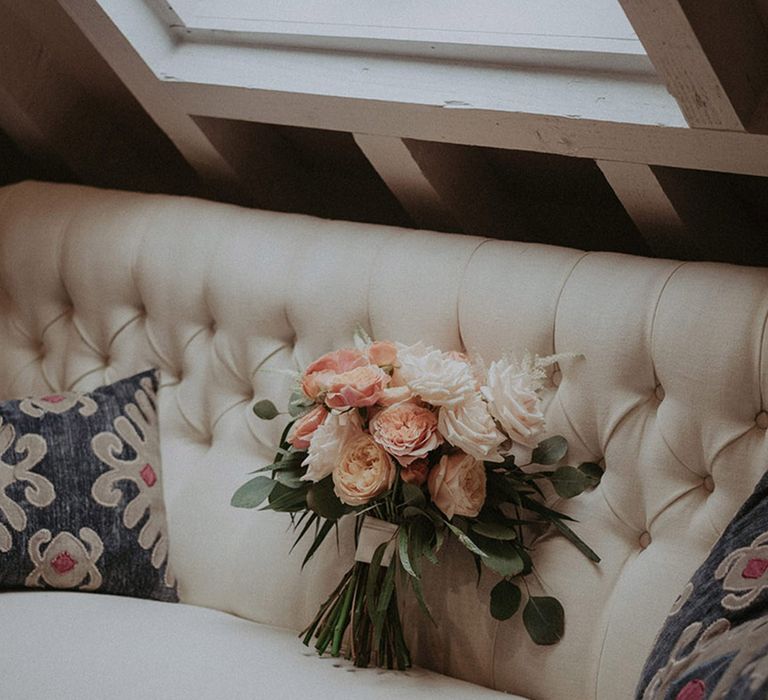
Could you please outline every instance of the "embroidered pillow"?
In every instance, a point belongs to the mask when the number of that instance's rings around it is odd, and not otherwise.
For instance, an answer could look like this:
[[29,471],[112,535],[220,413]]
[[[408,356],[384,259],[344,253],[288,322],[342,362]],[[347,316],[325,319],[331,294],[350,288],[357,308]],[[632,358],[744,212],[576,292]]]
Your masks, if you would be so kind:
[[643,670],[636,697],[644,700],[699,700],[721,698],[732,700],[765,700],[768,696],[768,474],[766,474],[715,545],[707,559],[692,577],[673,606]]
[[156,411],[157,373],[153,369],[87,393],[61,393],[0,403],[0,586],[82,590],[174,601],[178,600],[167,562],[168,542],[161,474],[158,424]]

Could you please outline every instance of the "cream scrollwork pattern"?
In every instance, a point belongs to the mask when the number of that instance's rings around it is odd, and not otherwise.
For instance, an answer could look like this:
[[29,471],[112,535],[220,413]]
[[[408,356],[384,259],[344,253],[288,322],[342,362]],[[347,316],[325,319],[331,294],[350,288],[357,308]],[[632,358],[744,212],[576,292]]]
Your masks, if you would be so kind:
[[[47,453],[47,444],[42,436],[35,434],[25,434],[16,439],[16,431],[13,425],[4,423],[0,417],[0,515],[4,516],[7,524],[0,522],[0,552],[9,552],[12,546],[12,541],[9,527],[18,532],[24,531],[27,524],[27,516],[23,508],[6,493],[7,489],[16,482],[26,482],[24,496],[31,505],[41,508],[46,507],[54,501],[56,496],[53,484],[43,476],[32,471],[44,458]],[[12,446],[22,458],[14,464],[3,458]]]
[[[92,497],[104,507],[117,507],[125,494],[117,483],[127,481],[133,482],[138,489],[138,494],[126,505],[123,515],[123,522],[127,528],[135,528],[144,515],[148,515],[138,535],[138,541],[141,547],[147,550],[152,549],[151,563],[158,570],[167,559],[168,551],[168,538],[165,511],[160,473],[160,452],[155,403],[156,399],[151,380],[146,378],[141,381],[141,389],[134,394],[135,403],[125,404],[124,413],[113,420],[114,432],[101,432],[90,441],[94,453],[109,469],[97,478],[91,489]],[[173,578],[166,566],[165,577],[167,585],[172,585]],[[124,456],[127,445],[134,456]]]
[[[29,587],[41,587],[41,579],[50,586],[59,589],[69,589],[77,587],[84,591],[95,591],[101,586],[103,578],[96,564],[104,552],[103,542],[96,532],[84,526],[79,532],[80,539],[68,532],[61,532],[52,539],[52,533],[47,529],[40,530],[33,534],[28,543],[28,553],[35,569],[26,577],[25,585]],[[41,546],[48,544],[44,551]]]
[[19,410],[30,417],[39,418],[48,413],[62,414],[79,405],[79,414],[85,417],[93,415],[98,409],[96,402],[88,395],[71,392],[64,392],[40,397],[22,399],[19,404]]

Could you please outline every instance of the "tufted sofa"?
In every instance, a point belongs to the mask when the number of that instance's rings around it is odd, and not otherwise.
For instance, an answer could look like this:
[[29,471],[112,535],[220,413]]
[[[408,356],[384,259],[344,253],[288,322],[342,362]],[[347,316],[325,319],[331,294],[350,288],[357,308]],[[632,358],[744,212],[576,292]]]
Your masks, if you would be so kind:
[[[89,389],[155,365],[163,371],[160,400],[163,464],[172,561],[183,603],[177,605],[86,593],[18,591],[0,593],[0,695],[4,698],[495,697],[490,687],[538,700],[630,699],[646,654],[673,600],[761,475],[768,460],[766,435],[768,271],[714,264],[684,263],[267,213],[178,197],[140,195],[30,182],[0,189],[0,400],[49,390]],[[281,370],[300,368],[324,351],[349,343],[357,321],[378,337],[470,349],[492,359],[507,350],[583,353],[556,371],[547,411],[550,428],[568,437],[572,460],[603,460],[607,473],[598,489],[560,506],[579,520],[578,532],[603,556],[600,566],[591,564],[559,537],[545,537],[538,543],[538,576],[567,609],[566,637],[556,647],[533,646],[517,620],[499,624],[486,613],[491,576],[476,586],[471,562],[457,550],[428,575],[427,594],[440,625],[433,628],[408,600],[404,615],[419,668],[404,674],[356,670],[335,660],[315,658],[295,637],[346,567],[352,552],[329,543],[302,574],[285,515],[232,509],[228,500],[247,474],[269,460],[281,426],[256,420],[250,408],[258,398],[287,396],[290,380]]]

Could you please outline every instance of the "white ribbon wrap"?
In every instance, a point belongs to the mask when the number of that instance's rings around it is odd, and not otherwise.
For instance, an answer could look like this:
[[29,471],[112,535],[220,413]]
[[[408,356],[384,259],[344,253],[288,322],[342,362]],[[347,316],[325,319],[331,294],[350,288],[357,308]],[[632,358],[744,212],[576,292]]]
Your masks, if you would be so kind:
[[365,515],[358,541],[357,549],[355,555],[355,561],[370,563],[376,550],[382,543],[389,542],[384,552],[381,564],[383,566],[389,566],[396,547],[396,539],[395,535],[398,529],[397,525]]

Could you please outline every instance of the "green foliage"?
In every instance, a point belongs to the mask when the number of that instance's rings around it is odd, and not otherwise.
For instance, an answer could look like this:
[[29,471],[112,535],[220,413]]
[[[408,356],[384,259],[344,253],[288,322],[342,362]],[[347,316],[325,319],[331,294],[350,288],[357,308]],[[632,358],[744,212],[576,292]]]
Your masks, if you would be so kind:
[[482,537],[478,537],[477,544],[486,555],[482,562],[488,568],[503,576],[507,576],[512,577],[520,574],[525,567],[523,560],[519,552],[518,547],[515,542],[498,540]]
[[588,477],[592,482],[590,486],[593,487],[597,486],[600,482],[604,473],[603,467],[595,463],[587,462],[582,464],[577,468]]
[[308,490],[306,498],[307,507],[322,517],[331,520],[336,520],[344,515],[346,511],[346,507],[339,499],[334,492],[332,478],[329,476],[318,482],[312,483]]
[[541,645],[551,645],[557,643],[562,638],[564,631],[564,609],[557,599],[547,596],[531,596],[525,606],[523,613],[523,620],[525,627],[534,643]]
[[568,449],[568,445],[567,441],[563,436],[555,435],[540,442],[532,453],[532,462],[537,464],[546,465],[552,465],[558,462],[565,457]]
[[500,523],[494,522],[474,522],[471,527],[472,531],[487,538],[498,540],[513,540],[517,538],[517,533],[511,526]]
[[520,606],[522,594],[520,588],[514,583],[503,578],[491,591],[490,598],[490,611],[493,618],[502,621],[509,619],[516,613]]
[[548,476],[557,494],[563,498],[572,498],[579,495],[586,489],[592,486],[592,481],[588,475],[576,468],[569,466],[560,466]]
[[302,392],[297,390],[292,393],[289,399],[288,410],[290,417],[297,418],[304,414],[314,406],[314,402],[305,396]]
[[280,414],[278,410],[270,400],[265,399],[259,401],[254,405],[252,410],[257,417],[264,420],[271,420]]
[[277,482],[265,476],[257,476],[247,482],[237,489],[231,500],[231,505],[240,508],[254,508],[260,505],[263,501],[269,497]]

